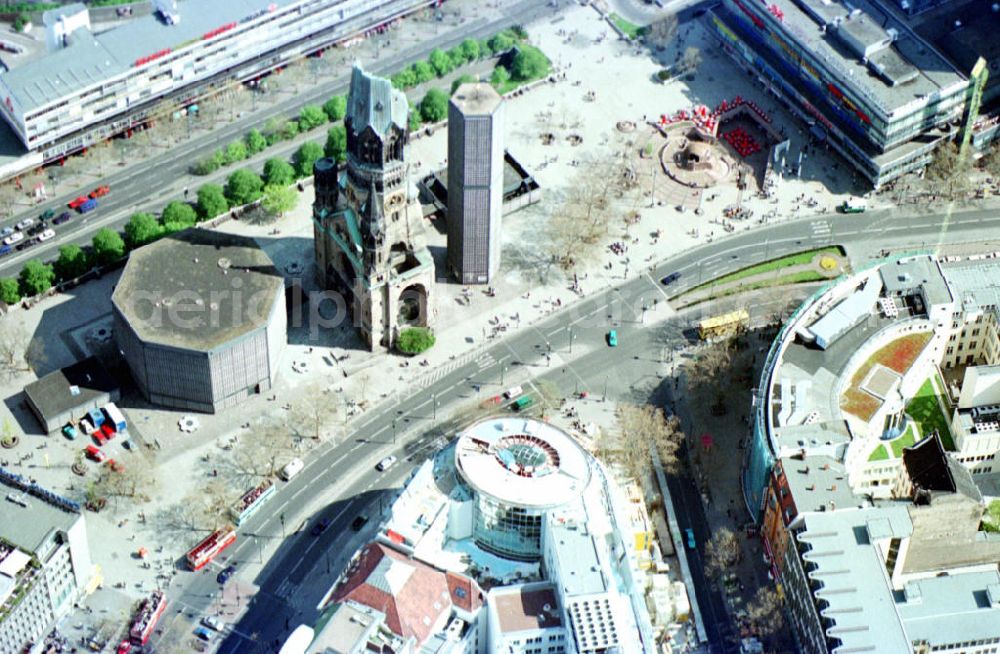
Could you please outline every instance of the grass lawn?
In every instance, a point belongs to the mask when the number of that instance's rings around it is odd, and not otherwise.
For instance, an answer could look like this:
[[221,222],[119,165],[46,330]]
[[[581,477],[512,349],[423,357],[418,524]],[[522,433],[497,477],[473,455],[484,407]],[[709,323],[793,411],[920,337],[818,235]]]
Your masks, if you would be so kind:
[[955,447],[948,423],[948,419],[943,412],[940,405],[936,386],[932,378],[928,378],[921,386],[917,393],[910,401],[905,410],[919,424],[921,433],[929,437],[936,430],[940,435],[944,448],[949,451],[954,451]]
[[887,450],[884,445],[879,445],[871,454],[868,460],[869,462],[873,462],[885,460],[889,460],[889,455]]
[[[693,306],[700,303],[761,288],[820,281],[829,279],[814,271],[800,271],[778,277],[729,288],[720,289],[718,293],[711,294],[692,303],[683,305],[683,307]],[[681,297],[691,291],[685,291],[674,297]],[[704,288],[704,284],[697,288]]]
[[[752,276],[792,266],[808,264],[819,254],[832,254],[838,256],[844,256],[844,250],[838,246],[831,246],[793,254],[763,262],[728,274],[693,288],[689,292],[712,285],[725,284]],[[827,279],[814,272],[815,279]],[[753,288],[750,286],[742,288]]]
[[495,90],[501,95],[508,93],[522,86],[537,80],[548,76],[551,71],[551,60],[539,49],[527,43],[520,42],[517,47],[523,50],[528,49],[536,51],[546,60],[547,64],[544,69],[544,73],[530,79],[510,79],[504,83],[499,85],[494,85]]
[[912,425],[908,425],[906,431],[899,437],[890,442],[890,446],[895,458],[901,458],[903,448],[912,446],[915,442],[915,433]]
[[[922,332],[901,337],[884,346],[871,355],[856,371],[849,386],[842,396],[840,405],[843,410],[866,421],[870,419],[881,405],[881,401],[865,391],[861,390],[860,386],[874,365],[881,364],[901,374],[906,372],[929,341],[932,335],[928,332]],[[921,427],[921,433],[929,434],[920,420],[911,413]],[[946,442],[950,442],[950,435]]]
[[615,13],[611,13],[609,17],[616,27],[617,27],[631,39],[635,39],[642,34],[643,28],[640,26],[630,22]]

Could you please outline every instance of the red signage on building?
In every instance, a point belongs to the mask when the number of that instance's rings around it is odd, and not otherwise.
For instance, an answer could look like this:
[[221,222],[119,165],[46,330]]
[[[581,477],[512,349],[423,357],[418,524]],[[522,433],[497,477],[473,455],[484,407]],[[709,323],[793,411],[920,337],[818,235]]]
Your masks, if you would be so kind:
[[236,27],[238,23],[232,22],[222,26],[205,33],[202,37],[202,40],[207,40],[217,36]]
[[171,48],[167,48],[147,56],[138,58],[133,65],[136,67],[138,67],[160,58],[172,52]]

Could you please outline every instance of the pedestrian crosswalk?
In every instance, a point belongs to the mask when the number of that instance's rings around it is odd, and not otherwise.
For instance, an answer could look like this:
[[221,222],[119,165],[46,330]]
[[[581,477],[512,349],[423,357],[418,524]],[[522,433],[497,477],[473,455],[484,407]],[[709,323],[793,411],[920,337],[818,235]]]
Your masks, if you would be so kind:
[[814,236],[829,236],[831,232],[830,222],[826,220],[815,220],[810,222],[810,225]]
[[490,352],[472,351],[452,359],[432,370],[418,380],[416,384],[419,388],[425,388],[433,384],[458,369],[465,366],[474,361],[477,369],[481,371],[490,368],[498,362]]

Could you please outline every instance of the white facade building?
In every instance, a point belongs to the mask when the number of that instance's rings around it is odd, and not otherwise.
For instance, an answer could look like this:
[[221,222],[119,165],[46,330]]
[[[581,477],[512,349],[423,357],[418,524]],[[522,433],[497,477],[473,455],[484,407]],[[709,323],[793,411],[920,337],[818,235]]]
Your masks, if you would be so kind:
[[77,19],[67,19],[54,35],[66,33],[65,46],[43,57],[0,74],[0,113],[30,152],[41,152],[46,162],[143,123],[154,106],[166,98],[181,105],[191,103],[221,81],[251,79],[297,58],[384,23],[429,4],[434,0],[213,0],[209,2],[184,1],[158,4],[157,12],[96,36],[76,26]]
[[21,652],[27,644],[39,642],[58,619],[67,614],[87,586],[93,574],[84,519],[79,505],[28,482],[16,475],[0,470],[0,491],[7,499],[0,504],[0,652]]

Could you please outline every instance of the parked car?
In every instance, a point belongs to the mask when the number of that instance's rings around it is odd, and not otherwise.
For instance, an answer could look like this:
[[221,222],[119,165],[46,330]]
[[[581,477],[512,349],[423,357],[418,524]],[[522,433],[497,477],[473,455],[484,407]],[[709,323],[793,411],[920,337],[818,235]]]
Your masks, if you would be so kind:
[[13,245],[23,240],[25,235],[21,232],[15,232],[4,239],[4,244],[9,245]]
[[98,463],[105,461],[107,457],[99,448],[93,445],[88,445],[85,449],[85,453],[87,457],[94,461]]
[[607,335],[607,342],[608,346],[613,347],[617,347],[618,343],[617,330],[610,330]]
[[381,472],[388,470],[397,460],[397,456],[391,455],[384,458],[376,464],[376,469]]
[[95,199],[107,195],[110,191],[110,187],[106,185],[101,185],[93,190],[89,195],[90,198]]
[[208,641],[212,639],[214,633],[203,627],[197,627],[194,631],[194,635],[200,639],[204,641]]
[[0,237],[6,237],[12,234],[16,231],[14,227],[8,226],[1,229],[0,232]]
[[356,532],[359,532],[367,523],[369,519],[367,515],[361,514],[354,519],[351,524],[351,529]]
[[689,549],[696,549],[696,541],[694,532],[690,527],[685,529],[686,542]]
[[224,631],[225,624],[215,616],[205,616],[201,621],[202,625],[216,631]]
[[55,216],[55,209],[49,208],[43,212],[40,216],[40,221],[47,221],[52,220]]
[[21,242],[16,245],[16,250],[21,251],[35,245],[38,241],[34,238],[26,240]]
[[76,209],[86,202],[90,199],[86,196],[79,196],[67,204],[70,209]]
[[17,223],[15,227],[17,230],[22,231],[30,227],[35,224],[35,219],[31,218],[25,218]]
[[55,231],[51,229],[46,229],[36,237],[39,242],[43,242],[49,240],[55,236]]
[[667,275],[660,280],[663,285],[669,285],[677,281],[681,276],[681,272],[674,272]]
[[65,211],[52,220],[53,224],[58,225],[65,223],[72,219],[72,213],[68,211]]
[[0,256],[3,256],[9,254],[14,251],[14,248],[9,245],[3,244],[5,245],[0,245]]
[[34,236],[44,231],[49,228],[48,223],[44,222],[39,222],[34,225],[26,230],[26,234],[29,236]]
[[217,578],[217,582],[220,584],[225,584],[235,571],[235,565],[230,565],[218,573]]
[[330,523],[330,518],[323,518],[312,527],[311,533],[313,536],[317,536],[321,534],[326,530]]
[[71,424],[67,424],[62,428],[62,432],[64,436],[71,440],[75,440],[78,434],[77,428]]

